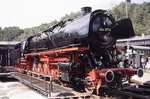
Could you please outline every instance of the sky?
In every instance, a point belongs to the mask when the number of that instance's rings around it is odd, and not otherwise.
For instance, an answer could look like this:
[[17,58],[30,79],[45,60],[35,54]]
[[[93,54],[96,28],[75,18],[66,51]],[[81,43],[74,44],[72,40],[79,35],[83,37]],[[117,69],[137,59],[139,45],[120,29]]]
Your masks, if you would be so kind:
[[[75,12],[80,11],[81,7],[87,6],[91,6],[93,10],[98,9],[109,9],[113,7],[121,2],[125,2],[125,0],[0,0],[0,27],[4,28],[5,27],[13,26],[17,26],[23,29],[41,25],[43,23],[49,23],[54,20],[58,20],[63,16],[66,14],[70,14],[71,12]],[[150,0],[131,0],[132,3],[137,3],[150,2]]]

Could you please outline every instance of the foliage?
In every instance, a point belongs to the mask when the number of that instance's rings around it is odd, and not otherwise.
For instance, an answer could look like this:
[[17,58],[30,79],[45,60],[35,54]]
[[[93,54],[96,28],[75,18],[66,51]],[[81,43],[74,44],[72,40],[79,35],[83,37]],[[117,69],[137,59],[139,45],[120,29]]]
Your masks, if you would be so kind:
[[[54,25],[58,23],[58,21],[57,20],[53,20],[55,21],[51,21],[50,23],[41,24],[40,26],[36,27],[28,28],[24,29],[24,33],[23,33],[19,36],[14,39],[20,41],[21,41],[29,37],[30,36],[35,35],[46,29],[47,29]],[[73,13],[68,14],[70,15],[67,14],[63,17],[61,17],[60,21],[63,21],[64,20],[77,18],[79,16],[79,12],[75,13],[71,12]]]
[[67,13],[65,16],[61,17],[60,21],[61,20],[62,21],[63,20],[70,19],[74,19],[78,17],[79,15],[80,17],[80,13],[78,12],[74,13],[72,12],[68,15]]
[[24,29],[24,33],[23,33],[17,37],[16,36],[15,40],[22,41],[29,37],[33,35],[35,35],[44,30],[49,28],[49,27],[54,25],[58,23],[57,20],[55,20],[49,23],[41,24],[40,26],[36,27],[28,28]]
[[24,34],[24,30],[19,28],[20,27],[14,27],[16,26],[12,27],[8,27],[4,28],[5,29],[0,28],[0,40],[9,41],[11,41],[15,39],[15,37],[16,37],[22,34],[23,32]]

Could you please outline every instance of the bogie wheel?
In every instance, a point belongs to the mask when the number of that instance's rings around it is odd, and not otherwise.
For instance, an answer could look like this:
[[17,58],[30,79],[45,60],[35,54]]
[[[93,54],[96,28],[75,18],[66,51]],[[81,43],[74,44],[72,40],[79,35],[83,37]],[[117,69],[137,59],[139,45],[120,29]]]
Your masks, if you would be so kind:
[[87,93],[92,94],[95,90],[95,86],[94,82],[93,82],[91,77],[90,76],[86,76],[88,77],[85,77],[84,88]]

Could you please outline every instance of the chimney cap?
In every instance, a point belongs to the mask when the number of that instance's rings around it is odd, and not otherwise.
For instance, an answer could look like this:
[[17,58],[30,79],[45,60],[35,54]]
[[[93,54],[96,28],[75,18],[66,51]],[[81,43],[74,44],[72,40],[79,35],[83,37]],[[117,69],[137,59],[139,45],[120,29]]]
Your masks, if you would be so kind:
[[87,7],[89,6],[85,7],[82,7],[81,10],[82,15],[86,15],[86,14],[91,12],[92,11],[92,7]]

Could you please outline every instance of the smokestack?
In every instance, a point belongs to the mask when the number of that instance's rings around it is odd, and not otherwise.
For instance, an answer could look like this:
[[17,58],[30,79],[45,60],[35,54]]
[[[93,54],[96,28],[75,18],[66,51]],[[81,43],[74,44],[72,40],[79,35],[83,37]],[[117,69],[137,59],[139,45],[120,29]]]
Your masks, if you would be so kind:
[[92,7],[82,7],[81,10],[81,15],[83,16],[91,12],[92,11]]

